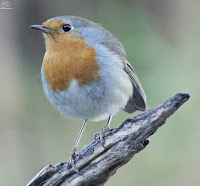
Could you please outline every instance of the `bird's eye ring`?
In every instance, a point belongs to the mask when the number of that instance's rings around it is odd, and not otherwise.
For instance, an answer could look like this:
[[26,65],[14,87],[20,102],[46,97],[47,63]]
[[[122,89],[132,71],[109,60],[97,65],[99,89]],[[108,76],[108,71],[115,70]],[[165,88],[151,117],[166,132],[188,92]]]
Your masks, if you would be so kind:
[[72,28],[73,27],[69,24],[64,24],[62,27],[63,31],[65,32],[69,32]]

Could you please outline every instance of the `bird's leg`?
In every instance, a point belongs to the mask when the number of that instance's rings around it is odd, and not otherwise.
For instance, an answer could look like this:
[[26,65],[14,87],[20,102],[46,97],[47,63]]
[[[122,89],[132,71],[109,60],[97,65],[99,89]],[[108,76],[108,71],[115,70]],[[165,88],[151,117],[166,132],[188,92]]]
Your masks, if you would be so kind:
[[104,148],[104,139],[103,138],[105,133],[110,130],[110,124],[112,119],[112,115],[110,115],[108,121],[106,125],[101,131],[96,133],[95,136],[96,139],[98,135],[100,139],[100,141],[101,143]]
[[75,172],[76,172],[80,171],[76,168],[74,161],[75,158],[77,154],[77,148],[79,143],[84,130],[86,125],[87,119],[85,119],[82,126],[77,138],[77,139],[73,147],[72,151],[70,155],[70,157],[67,163],[68,163],[68,167],[72,166],[74,168]]
[[110,130],[110,124],[112,119],[112,115],[110,115],[108,121],[106,125],[100,132],[100,140],[103,146],[104,146],[104,141],[103,137],[105,133],[106,132]]

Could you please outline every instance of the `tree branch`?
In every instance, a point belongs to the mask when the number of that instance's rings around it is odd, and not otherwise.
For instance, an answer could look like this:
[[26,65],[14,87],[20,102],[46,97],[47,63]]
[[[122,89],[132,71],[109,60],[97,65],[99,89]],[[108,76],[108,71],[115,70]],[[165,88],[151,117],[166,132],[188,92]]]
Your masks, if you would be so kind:
[[158,128],[164,124],[167,118],[171,116],[180,106],[188,100],[190,96],[188,94],[184,94],[178,93],[173,97],[151,110],[137,116],[131,119],[127,119],[119,128],[113,129],[107,133],[104,137],[105,141],[104,148],[101,144],[99,139],[95,139],[88,145],[81,150],[75,160],[76,167],[80,169],[79,173],[75,172],[73,168],[68,169],[67,163],[60,163],[54,166],[52,165],[48,165],[37,174],[28,184],[28,186],[53,185],[64,185],[89,186],[93,185],[97,186],[102,185],[116,172],[116,170],[128,162],[137,153],[144,149],[149,142],[147,138],[156,132]]

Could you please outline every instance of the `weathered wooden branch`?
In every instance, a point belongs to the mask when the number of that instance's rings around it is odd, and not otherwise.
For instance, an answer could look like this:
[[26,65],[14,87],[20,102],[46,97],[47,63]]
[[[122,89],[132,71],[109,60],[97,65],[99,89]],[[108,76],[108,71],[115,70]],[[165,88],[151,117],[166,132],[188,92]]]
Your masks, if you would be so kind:
[[128,162],[137,153],[144,149],[149,142],[147,138],[157,131],[157,129],[165,123],[166,119],[172,115],[179,107],[189,99],[189,94],[184,94],[178,93],[173,97],[151,110],[146,112],[131,119],[127,119],[119,128],[113,129],[106,134],[104,138],[105,140],[104,148],[98,139],[93,140],[90,144],[83,148],[75,160],[76,165],[79,169],[79,173],[75,172],[73,168],[69,169],[66,163],[60,163],[54,166],[52,165],[48,165],[37,174],[28,184],[28,186],[53,185],[67,185],[86,186],[90,186],[94,185],[96,186],[103,185],[116,171],[119,168]]

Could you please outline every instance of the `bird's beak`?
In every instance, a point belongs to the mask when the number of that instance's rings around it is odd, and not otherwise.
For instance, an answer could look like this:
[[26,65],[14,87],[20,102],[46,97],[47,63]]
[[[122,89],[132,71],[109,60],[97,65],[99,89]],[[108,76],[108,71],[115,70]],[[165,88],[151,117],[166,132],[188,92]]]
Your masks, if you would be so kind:
[[53,30],[49,29],[43,25],[32,25],[29,27],[43,32],[48,34],[52,34],[53,32]]

